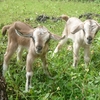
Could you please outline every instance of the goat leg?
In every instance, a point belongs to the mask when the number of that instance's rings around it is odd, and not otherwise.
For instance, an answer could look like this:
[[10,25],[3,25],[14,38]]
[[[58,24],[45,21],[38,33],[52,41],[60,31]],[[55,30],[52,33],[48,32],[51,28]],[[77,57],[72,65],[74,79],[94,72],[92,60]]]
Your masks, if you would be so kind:
[[32,86],[31,82],[33,74],[33,72],[27,72],[26,75],[26,83],[25,88],[25,92],[28,92],[30,90],[28,89],[32,87]]
[[31,53],[29,52],[27,56],[26,67],[26,79],[25,92],[28,92],[30,90],[28,89],[32,87],[32,85],[31,83],[33,74],[32,70],[32,66],[33,62],[35,59]]
[[45,74],[50,78],[51,78],[51,74],[49,70],[48,69],[48,65],[46,61],[46,56],[42,56],[41,59],[43,63],[43,69]]
[[22,59],[22,53],[24,48],[21,46],[19,46],[17,50],[17,61],[23,60]]
[[73,46],[73,59],[74,57],[73,62],[73,66],[76,67],[77,65],[77,63],[79,59],[78,55],[79,51],[79,47],[78,43],[75,43],[74,41]]
[[53,53],[53,58],[56,52],[57,53],[62,46],[67,40],[67,37],[66,37],[60,41],[55,49]]
[[15,43],[10,43],[10,45],[9,43],[5,54],[4,55],[3,70],[3,74],[4,76],[6,72],[8,67],[8,62],[9,64],[10,59],[16,50],[17,48],[17,44]]
[[90,59],[90,46],[86,47],[84,49],[84,61],[86,66],[88,66]]

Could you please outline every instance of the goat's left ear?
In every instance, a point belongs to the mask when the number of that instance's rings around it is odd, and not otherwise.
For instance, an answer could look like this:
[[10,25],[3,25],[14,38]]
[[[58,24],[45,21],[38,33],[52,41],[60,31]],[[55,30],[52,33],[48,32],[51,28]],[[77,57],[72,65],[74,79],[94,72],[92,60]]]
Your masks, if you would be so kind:
[[100,29],[100,23],[98,25],[99,27],[99,31]]
[[50,34],[50,39],[57,40],[59,41],[60,40],[65,38],[65,36],[61,37],[61,36],[51,33]]
[[74,34],[82,29],[84,29],[84,23],[82,23],[79,25],[74,27],[72,31],[71,29],[71,33]]
[[97,26],[98,26],[98,30],[100,30],[100,23],[96,22]]

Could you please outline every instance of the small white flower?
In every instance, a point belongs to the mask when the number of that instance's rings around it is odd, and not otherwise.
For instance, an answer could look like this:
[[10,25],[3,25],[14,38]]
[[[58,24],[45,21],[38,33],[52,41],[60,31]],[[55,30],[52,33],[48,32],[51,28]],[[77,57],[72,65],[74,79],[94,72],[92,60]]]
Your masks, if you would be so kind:
[[89,69],[87,68],[84,70],[87,72],[89,72]]
[[60,90],[60,87],[57,87],[57,90]]
[[72,49],[72,46],[70,44],[67,49],[69,51],[73,50]]

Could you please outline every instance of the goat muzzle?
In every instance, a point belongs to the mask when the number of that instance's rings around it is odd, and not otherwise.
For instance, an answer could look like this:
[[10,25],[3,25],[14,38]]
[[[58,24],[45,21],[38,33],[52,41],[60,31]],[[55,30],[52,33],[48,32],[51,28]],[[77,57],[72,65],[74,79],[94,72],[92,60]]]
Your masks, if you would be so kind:
[[92,43],[92,37],[90,36],[88,37],[87,38],[87,43],[90,44]]
[[36,46],[36,53],[38,54],[42,53],[42,48],[44,47],[40,46]]

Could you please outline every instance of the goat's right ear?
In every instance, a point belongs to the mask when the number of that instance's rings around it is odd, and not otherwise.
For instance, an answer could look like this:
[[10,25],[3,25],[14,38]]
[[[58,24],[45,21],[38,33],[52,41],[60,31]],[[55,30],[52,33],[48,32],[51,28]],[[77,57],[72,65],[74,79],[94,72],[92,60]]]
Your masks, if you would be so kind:
[[32,33],[26,34],[24,34],[15,29],[15,33],[18,35],[23,37],[32,38]]
[[82,29],[84,29],[84,23],[81,23],[81,24],[75,27],[74,28],[71,32],[73,34],[74,34]]

